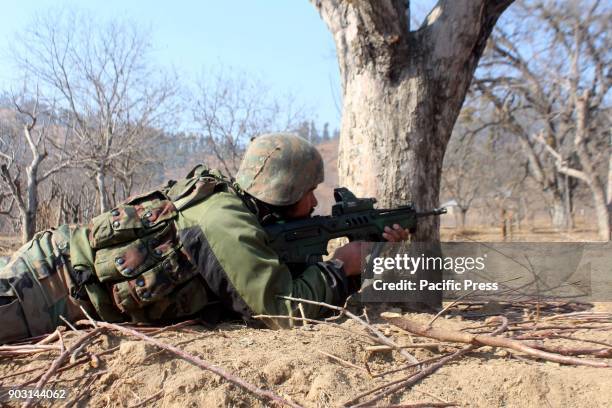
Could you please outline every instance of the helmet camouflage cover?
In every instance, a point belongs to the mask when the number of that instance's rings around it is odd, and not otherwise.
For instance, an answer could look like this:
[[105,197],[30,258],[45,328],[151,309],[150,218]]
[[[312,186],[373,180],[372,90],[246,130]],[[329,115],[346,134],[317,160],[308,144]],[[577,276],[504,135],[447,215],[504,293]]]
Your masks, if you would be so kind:
[[323,161],[320,154],[312,144],[295,134],[289,133],[273,133],[262,135],[254,139],[248,147],[236,176],[236,180],[243,190],[258,199],[268,204],[278,206],[290,205],[296,203],[309,191],[323,181],[324,177]]

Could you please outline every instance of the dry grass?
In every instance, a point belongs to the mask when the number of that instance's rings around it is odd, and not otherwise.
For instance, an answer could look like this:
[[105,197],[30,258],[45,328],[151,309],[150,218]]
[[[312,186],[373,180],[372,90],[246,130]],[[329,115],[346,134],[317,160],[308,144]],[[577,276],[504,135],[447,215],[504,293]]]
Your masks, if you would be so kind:
[[575,242],[598,241],[597,230],[584,227],[579,227],[568,231],[555,229],[551,227],[538,225],[536,226],[524,226],[520,229],[515,229],[507,233],[506,240],[503,236],[500,227],[482,226],[469,226],[465,229],[441,227],[441,241],[468,241],[491,242],[511,241],[520,242]]

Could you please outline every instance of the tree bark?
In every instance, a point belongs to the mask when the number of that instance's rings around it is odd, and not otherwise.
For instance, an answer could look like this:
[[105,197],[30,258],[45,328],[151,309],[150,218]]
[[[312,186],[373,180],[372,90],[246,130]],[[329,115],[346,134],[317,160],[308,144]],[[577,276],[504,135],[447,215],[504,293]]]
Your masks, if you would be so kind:
[[575,224],[574,225],[573,208],[573,197],[571,185],[568,175],[564,175],[563,186],[564,201],[565,214],[566,222],[564,226],[568,231],[574,228]]
[[26,195],[26,205],[21,215],[22,225],[22,243],[26,243],[34,236],[36,229],[38,202],[38,168],[41,160],[39,155],[36,155],[33,160],[30,166],[27,167],[26,172],[27,176]]
[[[612,233],[612,131],[610,137],[608,160],[608,164],[607,187],[607,201],[608,221],[609,229]],[[612,237],[609,238],[612,239]]]
[[[339,147],[339,182],[353,189],[358,196],[376,196],[382,206],[391,206],[413,201],[420,210],[438,206],[442,162],[449,138],[477,64],[492,29],[501,14],[513,0],[441,0],[430,13],[422,27],[413,32],[409,31],[407,13],[409,2],[397,0],[365,1],[311,0],[334,36],[343,87],[343,115]],[[421,220],[415,239],[419,241],[439,241],[439,221],[436,216]]]
[[576,113],[576,132],[574,142],[579,160],[588,185],[591,191],[596,214],[598,228],[599,238],[606,241],[611,240],[611,234],[610,215],[608,209],[608,204],[604,187],[586,147],[586,141],[588,137],[589,109],[590,93],[587,89],[577,100]]
[[106,189],[105,173],[104,170],[99,169],[95,174],[96,180],[96,187],[98,195],[98,198],[100,213],[103,213],[109,210],[108,197],[108,193]]
[[462,230],[465,229],[466,223],[466,215],[467,217],[468,208],[462,208],[460,209],[461,217],[461,228]]
[[[609,153],[608,164],[609,164],[608,168],[607,185],[607,199],[608,205],[612,205],[612,150]],[[612,149],[612,139],[612,135],[610,136],[611,138],[610,145],[609,149]]]
[[569,222],[567,218],[568,213],[566,207],[563,200],[559,197],[555,195],[552,195],[553,199],[552,205],[550,211],[551,219],[551,223],[554,228],[559,229],[566,229]]
[[610,215],[608,209],[609,207],[606,202],[605,194],[602,188],[598,184],[590,185],[592,193],[594,202],[597,221],[598,229],[598,235],[601,240],[608,241],[612,238],[610,232],[611,234]]

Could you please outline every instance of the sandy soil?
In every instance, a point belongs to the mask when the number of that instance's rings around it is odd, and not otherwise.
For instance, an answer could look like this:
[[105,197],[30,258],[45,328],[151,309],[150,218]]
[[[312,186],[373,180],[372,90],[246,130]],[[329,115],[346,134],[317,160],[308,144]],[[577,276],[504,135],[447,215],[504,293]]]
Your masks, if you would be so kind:
[[[159,339],[210,362],[260,387],[270,390],[305,407],[321,407],[338,406],[362,392],[407,375],[410,370],[373,379],[363,368],[366,361],[372,373],[380,373],[402,365],[403,361],[397,352],[366,353],[368,341],[356,333],[364,333],[357,323],[349,320],[340,324],[351,332],[327,325],[312,325],[281,331],[248,328],[241,324],[224,324],[214,329],[197,326],[158,335]],[[612,370],[608,368],[575,367],[524,359],[513,355],[504,350],[485,347],[445,366],[415,386],[379,403],[394,404],[444,400],[465,407],[605,407],[612,399]],[[54,386],[69,389],[69,400],[57,401],[53,406],[124,407],[136,405],[156,393],[156,398],[144,406],[169,407],[262,407],[266,405],[246,392],[211,373],[204,371],[169,353],[122,335],[111,333],[100,338],[85,350],[94,354],[119,345],[118,351],[100,357],[98,364],[85,364],[63,372]],[[0,377],[3,387],[19,385],[41,372],[26,373],[6,379],[7,375],[38,367],[48,367],[57,353],[46,352],[33,357],[0,359]],[[458,315],[436,320],[435,326],[457,330],[482,324],[482,319],[467,320]],[[612,332],[608,330],[577,330],[572,336],[612,343]],[[447,344],[428,350],[416,348],[410,351],[420,360],[455,350],[457,345]],[[401,344],[409,344],[411,340],[406,334],[380,321],[378,328]],[[588,347],[594,344],[563,340],[549,340],[547,344]],[[421,313],[406,313],[407,317],[426,324],[432,315]],[[325,356],[320,351],[330,353],[361,368],[347,367]],[[78,335],[69,331],[64,337],[67,344],[71,343]],[[595,310],[612,311],[611,304],[597,304]],[[413,342],[432,342],[422,338],[412,337]],[[370,309],[370,316],[378,312]],[[18,406],[13,402],[6,406]]]

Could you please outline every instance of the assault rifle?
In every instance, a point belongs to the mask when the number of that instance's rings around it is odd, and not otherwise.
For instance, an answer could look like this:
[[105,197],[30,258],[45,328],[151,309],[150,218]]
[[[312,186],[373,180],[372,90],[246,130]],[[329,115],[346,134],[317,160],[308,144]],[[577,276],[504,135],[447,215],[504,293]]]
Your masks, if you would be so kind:
[[276,223],[265,226],[270,240],[270,245],[278,254],[281,262],[292,264],[310,263],[315,262],[323,255],[327,255],[327,244],[332,239],[342,237],[348,237],[349,241],[361,240],[366,241],[383,241],[382,235],[385,226],[391,226],[397,224],[413,233],[417,230],[417,218],[440,215],[446,213],[446,208],[439,208],[424,212],[417,212],[413,204],[404,205],[393,209],[375,209],[376,198],[358,198],[346,188],[342,187],[334,189],[334,197],[336,202],[332,207],[332,216],[318,216],[282,223]]

